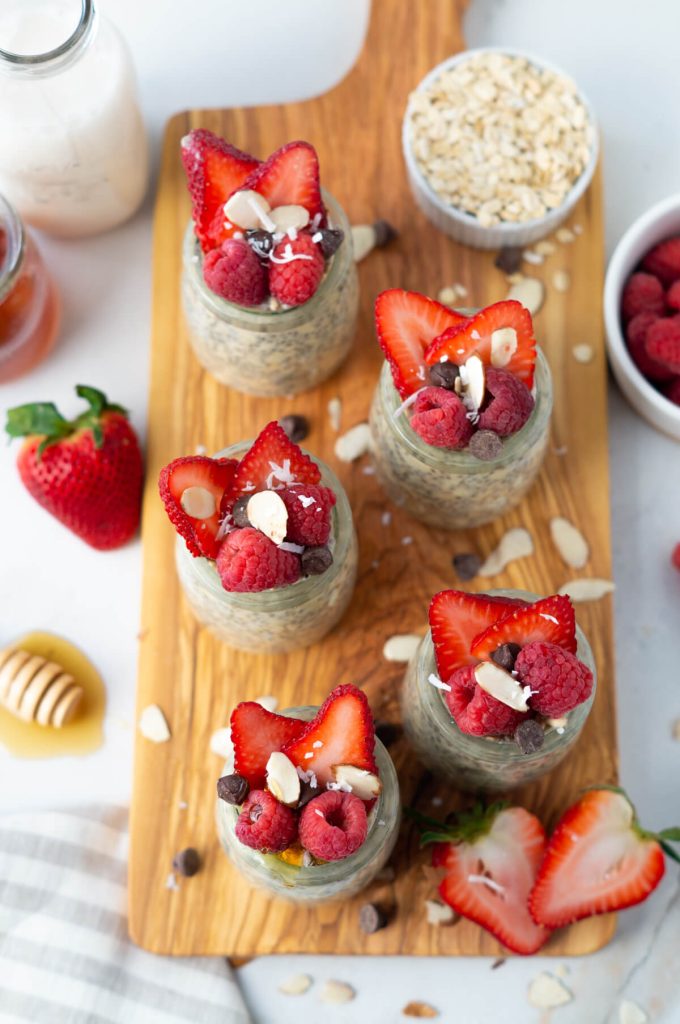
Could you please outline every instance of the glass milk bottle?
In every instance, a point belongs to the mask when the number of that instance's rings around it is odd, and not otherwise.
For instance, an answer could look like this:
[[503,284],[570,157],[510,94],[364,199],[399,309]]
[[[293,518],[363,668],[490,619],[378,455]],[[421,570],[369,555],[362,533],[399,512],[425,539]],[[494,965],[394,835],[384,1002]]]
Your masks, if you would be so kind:
[[136,95],[134,73],[127,46],[113,25],[95,11],[92,0],[2,0],[0,7],[0,189],[27,223],[58,236],[78,236],[102,232],[128,219],[144,198],[148,176],[148,145]]

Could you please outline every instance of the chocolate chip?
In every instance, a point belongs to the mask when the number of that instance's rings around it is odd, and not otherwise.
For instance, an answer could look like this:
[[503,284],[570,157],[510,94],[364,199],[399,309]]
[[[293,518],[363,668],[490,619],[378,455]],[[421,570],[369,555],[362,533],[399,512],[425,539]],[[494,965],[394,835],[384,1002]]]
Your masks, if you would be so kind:
[[514,732],[514,738],[522,753],[529,754],[536,752],[542,748],[544,741],[544,729],[536,719],[528,718],[519,723]]
[[239,805],[243,804],[249,793],[250,787],[248,781],[243,777],[235,773],[220,778],[217,783],[217,794],[219,798],[232,805]]
[[443,362],[435,363],[429,370],[430,380],[433,385],[454,391],[456,381],[459,377],[459,368],[454,362]]
[[373,223],[375,235],[375,247],[382,247],[388,244],[398,236],[396,229],[387,221],[381,219]]
[[403,736],[403,730],[400,724],[384,721],[380,721],[375,724],[375,735],[386,748],[397,742]]
[[328,259],[338,250],[344,238],[344,232],[339,229],[324,229],[320,231],[321,238],[319,243],[324,257]]
[[232,516],[234,524],[237,527],[242,528],[250,526],[250,523],[246,511],[249,499],[249,495],[244,495],[237,500],[234,505],[232,511]]
[[201,859],[197,850],[193,848],[186,848],[175,855],[173,862],[173,868],[176,872],[185,877],[192,877],[199,871],[202,865]]
[[279,421],[279,424],[290,440],[294,443],[298,444],[308,436],[310,428],[309,421],[305,416],[297,414],[290,414],[282,417]]
[[498,457],[502,450],[502,442],[498,434],[490,430],[479,430],[474,434],[469,443],[468,450],[474,457],[482,461],[490,461]]
[[490,656],[493,661],[508,672],[512,672],[518,655],[521,649],[520,645],[513,643],[505,643],[492,652]]
[[327,546],[307,547],[301,557],[301,564],[303,575],[318,575],[323,573],[333,564],[333,557],[331,552]]
[[495,266],[506,274],[512,274],[517,272],[521,268],[523,249],[520,247],[503,247],[500,251],[494,263]]
[[367,934],[372,934],[382,929],[387,925],[388,921],[387,915],[375,904],[371,903],[366,903],[360,908],[359,917],[359,924],[362,931]]
[[246,231],[245,235],[248,243],[255,253],[261,259],[268,259],[274,246],[274,241],[271,233],[261,229],[252,229]]
[[461,581],[468,581],[474,578],[482,564],[482,560],[480,556],[473,552],[468,552],[454,555],[452,561],[455,570]]

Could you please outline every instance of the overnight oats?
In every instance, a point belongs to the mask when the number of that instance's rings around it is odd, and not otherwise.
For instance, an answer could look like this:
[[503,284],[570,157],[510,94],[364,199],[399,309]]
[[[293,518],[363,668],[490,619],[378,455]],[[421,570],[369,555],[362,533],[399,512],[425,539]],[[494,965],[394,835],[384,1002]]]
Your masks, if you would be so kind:
[[350,602],[357,574],[358,546],[350,505],[340,482],[326,465],[303,452],[274,421],[251,443],[236,444],[216,457],[192,456],[176,459],[160,472],[159,488],[167,513],[179,535],[176,547],[177,570],[187,600],[199,621],[230,646],[260,653],[285,652],[316,643],[337,624]]
[[516,300],[501,301],[467,317],[419,293],[390,289],[376,299],[376,326],[380,344],[387,357],[374,396],[370,417],[371,444],[378,477],[392,500],[422,522],[444,529],[468,528],[490,522],[518,504],[537,476],[547,448],[552,404],[552,382],[548,363],[536,346],[530,312]]
[[346,358],[353,340],[358,312],[358,278],[353,254],[351,230],[344,211],[333,198],[320,188],[318,158],[312,145],[302,141],[288,143],[262,163],[204,129],[191,131],[182,141],[182,156],[192,200],[193,222],[186,231],[183,252],[182,298],[191,344],[201,364],[219,381],[245,393],[261,396],[291,395],[312,388],[330,376]]
[[430,629],[407,668],[402,691],[403,726],[422,762],[435,773],[468,790],[507,790],[533,780],[552,770],[575,744],[588,716],[595,696],[595,665],[590,645],[576,623],[570,598],[557,595],[539,599],[520,590],[477,595],[449,589],[434,596],[429,611]]
[[390,756],[375,735],[373,719],[365,694],[353,685],[342,685],[333,690],[321,708],[307,707],[293,708],[281,715],[267,711],[257,703],[243,702],[236,707],[231,717],[231,736],[234,753],[217,785],[217,827],[222,846],[236,868],[250,883],[288,901],[314,903],[349,898],[364,889],[384,867],[396,843],[400,821],[400,801],[397,775]]

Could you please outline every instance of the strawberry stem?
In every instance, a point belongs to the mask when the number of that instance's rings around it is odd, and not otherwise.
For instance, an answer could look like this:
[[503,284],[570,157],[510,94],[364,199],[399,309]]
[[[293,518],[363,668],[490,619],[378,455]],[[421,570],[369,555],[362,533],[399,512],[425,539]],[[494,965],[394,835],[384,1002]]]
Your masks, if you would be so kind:
[[42,440],[37,450],[37,458],[40,459],[45,449],[80,430],[91,429],[96,448],[101,448],[103,441],[101,418],[105,413],[112,412],[127,416],[127,411],[119,405],[109,404],[105,394],[97,389],[86,385],[76,385],[76,394],[87,402],[89,408],[73,420],[66,420],[58,410],[54,403],[30,403],[8,410],[5,429],[10,438],[30,436],[42,436]]
[[450,823],[439,821],[422,814],[413,808],[404,807],[404,813],[416,823],[421,832],[420,841],[421,847],[433,843],[451,843],[472,842],[489,831],[495,819],[500,812],[509,806],[507,802],[496,802],[486,807],[481,803],[477,803],[470,811],[458,811]]

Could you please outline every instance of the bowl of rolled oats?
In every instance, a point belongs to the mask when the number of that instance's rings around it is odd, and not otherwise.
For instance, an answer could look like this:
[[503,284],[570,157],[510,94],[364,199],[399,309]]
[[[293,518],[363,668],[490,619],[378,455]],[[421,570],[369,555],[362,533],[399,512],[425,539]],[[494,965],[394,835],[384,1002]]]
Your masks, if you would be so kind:
[[437,228],[466,245],[487,249],[526,245],[552,232],[568,216],[591,182],[598,160],[598,134],[592,106],[570,77],[555,67],[524,52],[496,48],[469,50],[450,58],[433,69],[411,93],[403,121],[402,144],[410,185],[417,204]]

